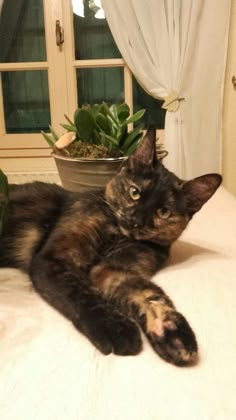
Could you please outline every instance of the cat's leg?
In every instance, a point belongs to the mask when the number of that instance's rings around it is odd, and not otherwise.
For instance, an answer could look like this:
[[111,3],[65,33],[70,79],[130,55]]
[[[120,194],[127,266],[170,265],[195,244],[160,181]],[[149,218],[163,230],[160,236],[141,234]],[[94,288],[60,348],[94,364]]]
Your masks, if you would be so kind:
[[108,301],[89,286],[86,274],[83,270],[73,270],[73,267],[69,268],[54,259],[40,256],[33,259],[30,273],[33,284],[37,292],[49,303],[56,309],[70,320],[78,330],[82,332],[103,354],[108,354],[112,352],[119,355],[133,355],[139,353],[142,347],[142,342],[140,332],[136,324],[126,316],[118,312]]
[[172,302],[162,289],[146,280],[136,279],[125,282],[117,293],[117,297],[124,313],[126,313],[126,308],[130,306],[130,313],[141,327],[155,351],[165,360],[179,366],[192,365],[197,362],[197,344],[195,335],[184,316],[178,312]]
[[142,245],[126,247],[112,254],[91,271],[91,277],[94,287],[102,294],[107,297],[116,304],[120,311],[134,319],[140,326],[154,349],[163,359],[179,366],[183,366],[195,364],[197,360],[197,343],[194,333],[183,315],[178,312],[172,302],[162,289],[149,281],[150,276],[158,269],[158,265],[162,263],[164,255],[161,255],[160,250],[151,250]]

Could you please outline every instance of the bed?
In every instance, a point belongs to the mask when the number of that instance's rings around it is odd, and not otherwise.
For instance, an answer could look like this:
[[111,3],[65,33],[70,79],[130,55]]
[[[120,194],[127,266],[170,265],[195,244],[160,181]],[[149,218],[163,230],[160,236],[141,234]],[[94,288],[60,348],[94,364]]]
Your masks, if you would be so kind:
[[197,335],[200,352],[200,360],[196,367],[179,368],[162,361],[145,341],[142,353],[137,356],[121,357],[113,355],[105,356],[101,355],[84,336],[77,332],[70,323],[47,304],[34,292],[26,275],[14,269],[0,269],[0,420],[181,420],[236,420],[236,200],[222,186],[214,196],[195,217],[178,242],[174,245],[168,263],[153,279],[171,296],[179,310],[186,316]]

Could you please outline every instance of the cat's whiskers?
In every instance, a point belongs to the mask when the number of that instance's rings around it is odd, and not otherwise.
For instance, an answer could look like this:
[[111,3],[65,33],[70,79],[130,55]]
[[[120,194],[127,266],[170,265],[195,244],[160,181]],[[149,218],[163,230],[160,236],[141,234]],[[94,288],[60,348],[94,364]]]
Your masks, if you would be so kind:
[[120,226],[120,230],[123,235],[129,237],[130,235],[130,231],[129,230],[124,228],[124,227],[120,225],[119,228]]
[[120,210],[116,210],[116,215],[121,219],[123,219],[125,217],[123,212],[119,209]]

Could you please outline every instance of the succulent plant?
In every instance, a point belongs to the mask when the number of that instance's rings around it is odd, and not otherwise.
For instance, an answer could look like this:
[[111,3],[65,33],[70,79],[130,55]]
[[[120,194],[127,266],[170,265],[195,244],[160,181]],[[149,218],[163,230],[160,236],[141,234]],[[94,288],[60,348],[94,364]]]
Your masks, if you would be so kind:
[[[126,103],[118,104],[114,104],[109,106],[104,102],[100,104],[90,105],[85,105],[75,110],[74,117],[74,121],[72,121],[65,115],[68,124],[60,124],[67,132],[60,138],[53,128],[49,125],[50,133],[41,132],[49,145],[56,152],[71,156],[84,157],[86,148],[89,151],[87,156],[100,157],[101,150],[105,157],[129,156],[135,150],[142,135],[143,123],[128,131],[128,125],[138,121],[145,113],[144,109],[138,111],[131,116],[129,107]],[[82,151],[80,155],[80,145],[82,142],[93,147],[82,147]]]

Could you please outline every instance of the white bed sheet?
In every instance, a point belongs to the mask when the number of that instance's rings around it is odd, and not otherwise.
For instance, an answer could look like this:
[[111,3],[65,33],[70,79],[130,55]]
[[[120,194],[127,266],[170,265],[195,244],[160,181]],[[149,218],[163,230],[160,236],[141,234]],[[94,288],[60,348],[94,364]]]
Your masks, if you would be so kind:
[[28,277],[16,270],[0,269],[0,420],[191,420],[236,420],[236,200],[221,187],[216,194],[195,217],[182,237],[173,247],[172,255],[166,267],[154,277],[154,281],[163,287],[175,302],[177,307],[188,319],[197,335],[200,352],[200,360],[197,366],[189,368],[179,368],[166,363],[157,356],[145,341],[142,354],[133,357],[103,356],[66,320],[43,301],[32,289]]

